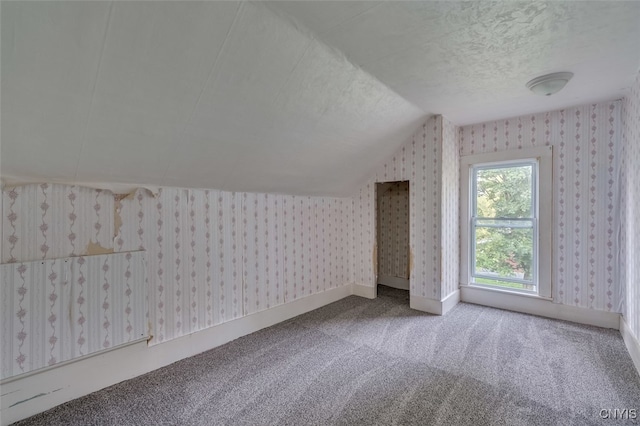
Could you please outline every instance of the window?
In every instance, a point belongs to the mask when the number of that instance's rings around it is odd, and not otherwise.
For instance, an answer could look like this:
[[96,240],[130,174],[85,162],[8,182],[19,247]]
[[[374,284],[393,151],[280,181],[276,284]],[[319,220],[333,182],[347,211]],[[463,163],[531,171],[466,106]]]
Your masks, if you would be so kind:
[[537,239],[537,199],[536,182],[537,162],[528,160],[524,162],[483,165],[473,165],[472,170],[473,175],[471,224],[471,275],[473,283],[511,288],[526,291],[537,291],[537,272],[535,267]]
[[549,298],[551,294],[550,260],[551,242],[551,147],[469,156],[462,159],[463,196],[462,211],[465,216],[463,222],[463,263],[461,284],[490,289],[514,292]]

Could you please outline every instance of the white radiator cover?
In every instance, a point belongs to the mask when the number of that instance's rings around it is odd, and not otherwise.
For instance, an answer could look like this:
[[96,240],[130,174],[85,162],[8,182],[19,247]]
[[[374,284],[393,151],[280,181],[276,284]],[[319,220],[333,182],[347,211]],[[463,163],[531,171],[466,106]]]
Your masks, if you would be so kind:
[[0,379],[6,379],[125,344],[148,336],[147,278],[144,251],[21,262],[0,265],[0,283],[1,307],[0,320],[1,364]]

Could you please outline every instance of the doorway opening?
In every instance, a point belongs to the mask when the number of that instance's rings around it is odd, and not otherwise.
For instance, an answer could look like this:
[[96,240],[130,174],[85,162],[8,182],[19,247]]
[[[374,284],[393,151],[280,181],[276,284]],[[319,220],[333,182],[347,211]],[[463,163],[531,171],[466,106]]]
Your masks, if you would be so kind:
[[[410,235],[409,208],[410,204],[409,193],[409,181],[376,183],[376,213],[377,222],[376,226],[377,246],[377,272],[378,295],[385,294],[392,294],[409,299],[410,278]],[[405,290],[400,293],[396,290]]]

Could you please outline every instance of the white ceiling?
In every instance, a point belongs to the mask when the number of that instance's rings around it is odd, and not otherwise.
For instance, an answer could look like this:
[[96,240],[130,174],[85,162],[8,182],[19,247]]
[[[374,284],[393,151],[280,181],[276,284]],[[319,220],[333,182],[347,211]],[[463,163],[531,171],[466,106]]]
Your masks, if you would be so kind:
[[[622,97],[633,81],[640,65],[640,2],[605,1],[601,2],[582,1],[522,2],[506,1],[444,2],[430,1],[368,2],[277,1],[269,3],[272,8],[309,28],[324,42],[342,51],[348,59],[373,75],[392,89],[430,114],[443,114],[458,126]],[[540,75],[559,71],[572,71],[575,76],[565,89],[552,97],[533,96],[524,85],[527,81]]]
[[338,52],[311,38],[260,4],[229,2],[19,2],[2,4],[2,173],[12,181],[43,180],[66,182],[116,182],[268,192],[350,195],[370,169],[391,153],[425,116],[424,112],[348,61]]
[[[236,2],[1,2],[1,171],[5,180],[140,184],[302,194],[350,195],[379,163],[394,152],[428,114],[443,114],[458,125],[622,96],[640,64],[640,2],[571,3],[325,2],[240,3]],[[571,70],[577,75],[562,92],[547,99],[529,94],[523,83],[542,72]]]

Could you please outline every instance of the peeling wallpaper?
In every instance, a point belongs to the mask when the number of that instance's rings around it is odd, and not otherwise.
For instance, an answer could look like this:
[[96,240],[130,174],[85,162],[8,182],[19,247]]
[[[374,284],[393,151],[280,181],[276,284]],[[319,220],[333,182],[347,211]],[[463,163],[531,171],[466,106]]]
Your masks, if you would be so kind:
[[21,374],[134,341],[148,336],[146,276],[144,251],[92,256],[83,256],[4,264],[0,266],[2,309],[0,313],[0,379]]
[[382,194],[378,194],[378,200],[380,219],[377,245],[378,255],[378,275],[409,279],[409,186],[405,183],[391,183],[388,188],[384,188]]
[[44,184],[7,188],[3,193],[3,229],[5,238],[2,242],[2,263],[43,259],[51,259],[86,254],[86,248],[90,241],[105,247],[111,247],[114,233],[113,224],[114,198],[110,192],[80,187]]
[[[413,259],[410,274],[410,291],[412,295],[438,300],[447,296],[458,287],[457,266],[459,262],[457,249],[448,242],[444,246],[442,238],[454,238],[458,231],[457,202],[458,195],[456,182],[459,171],[457,151],[456,128],[440,115],[428,119],[396,153],[390,160],[381,165],[367,183],[360,190],[354,201],[354,228],[355,236],[354,263],[355,267],[354,282],[362,285],[375,286],[375,271],[370,259],[372,255],[375,241],[375,182],[410,180],[410,248]],[[448,218],[443,222],[443,212],[440,200],[443,189],[447,191],[445,214]],[[443,234],[443,224],[452,229]],[[443,170],[446,170],[446,177],[443,181]],[[447,247],[448,251],[443,253],[443,247]],[[448,146],[443,147],[443,140]]]
[[150,324],[151,322],[152,345],[351,282],[352,231],[351,222],[352,200],[347,198],[325,198],[170,188],[162,188],[155,197],[146,190],[140,189],[126,197],[114,196],[110,192],[55,184],[6,188],[3,193],[3,225],[4,231],[3,262],[21,262],[37,259],[48,259],[85,254],[89,240],[116,252],[146,249]]
[[619,247],[617,240],[619,225],[619,206],[617,178],[621,160],[620,145],[621,125],[620,121],[621,101],[615,101],[467,126],[460,128],[461,154],[465,155],[536,146],[553,146],[554,227],[553,248],[553,298],[556,303],[598,310],[620,312],[622,300],[618,288],[619,265],[617,259]]
[[638,184],[640,180],[640,73],[638,73],[629,94],[625,98],[622,103],[622,111],[623,147],[622,164],[620,176],[622,184],[621,195],[621,210],[622,222],[620,235],[621,239],[621,254],[620,258],[621,268],[622,297],[625,303],[622,311],[626,321],[636,338],[640,340],[640,188]]

